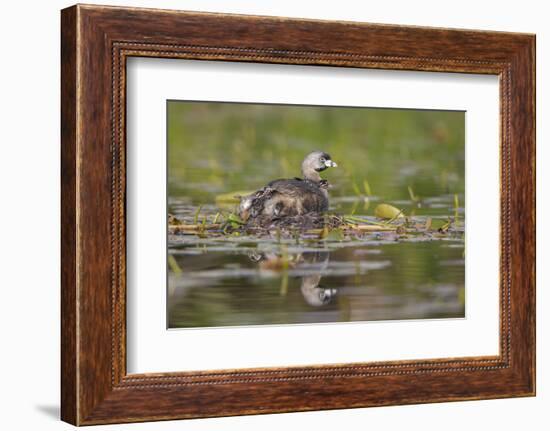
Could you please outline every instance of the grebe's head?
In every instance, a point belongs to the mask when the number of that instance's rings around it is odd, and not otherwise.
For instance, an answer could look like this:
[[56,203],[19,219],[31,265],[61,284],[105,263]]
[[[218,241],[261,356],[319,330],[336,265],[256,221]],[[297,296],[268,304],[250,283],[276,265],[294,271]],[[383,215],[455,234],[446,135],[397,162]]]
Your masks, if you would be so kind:
[[320,180],[319,172],[323,171],[330,167],[337,167],[336,163],[332,161],[331,157],[328,153],[321,151],[314,151],[306,156],[302,163],[302,174],[305,179],[308,179],[319,182]]

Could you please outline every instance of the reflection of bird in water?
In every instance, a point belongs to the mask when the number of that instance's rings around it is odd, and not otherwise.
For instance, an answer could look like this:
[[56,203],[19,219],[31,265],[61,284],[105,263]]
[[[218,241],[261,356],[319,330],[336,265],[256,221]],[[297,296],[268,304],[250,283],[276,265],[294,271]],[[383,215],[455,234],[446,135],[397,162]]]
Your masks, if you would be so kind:
[[330,304],[336,296],[338,291],[334,288],[326,288],[319,286],[321,275],[312,275],[308,276],[302,277],[301,290],[303,296],[305,300],[309,305],[317,307]]
[[319,172],[323,171],[329,167],[337,167],[336,163],[332,161],[330,155],[321,151],[314,151],[306,156],[301,167],[303,178],[285,179],[274,180],[258,191],[250,195],[242,197],[239,207],[239,215],[244,220],[253,219],[260,216],[277,217],[298,216],[310,213],[319,213],[326,212],[329,206],[328,197],[329,182],[320,178]]
[[284,257],[274,252],[268,253],[255,253],[250,255],[251,260],[258,262],[261,269],[275,271],[279,271],[287,269],[302,270],[301,283],[300,289],[304,299],[310,306],[318,307],[330,304],[335,298],[338,292],[336,288],[326,288],[319,285],[322,277],[322,272],[326,270],[329,262],[329,252],[307,252],[285,256]]

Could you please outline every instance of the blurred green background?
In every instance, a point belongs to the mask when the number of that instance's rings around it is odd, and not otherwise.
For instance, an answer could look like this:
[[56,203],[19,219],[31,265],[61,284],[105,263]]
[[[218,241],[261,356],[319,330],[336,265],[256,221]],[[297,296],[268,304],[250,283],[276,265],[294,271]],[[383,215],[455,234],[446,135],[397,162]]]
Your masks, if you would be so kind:
[[366,180],[372,194],[387,200],[405,199],[409,197],[408,186],[418,195],[426,197],[450,193],[464,194],[464,146],[465,112],[392,109],[329,107],[188,102],[168,101],[169,196],[190,196],[194,203],[211,203],[217,194],[238,190],[258,189],[272,179],[299,176],[301,160],[309,152],[318,149],[328,152],[340,167],[325,171],[322,175],[335,186],[330,192],[333,197],[355,195],[358,189],[363,193]]

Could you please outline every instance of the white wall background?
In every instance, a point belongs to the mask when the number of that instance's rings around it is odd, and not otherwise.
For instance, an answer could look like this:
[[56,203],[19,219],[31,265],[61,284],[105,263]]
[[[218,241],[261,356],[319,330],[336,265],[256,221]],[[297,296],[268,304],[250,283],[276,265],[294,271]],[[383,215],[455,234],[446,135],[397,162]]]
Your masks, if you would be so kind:
[[[59,91],[59,10],[72,4],[66,1],[50,0],[46,2],[38,1],[3,2],[0,18],[2,61],[0,68],[0,197],[0,287],[1,351],[0,358],[0,428],[10,430],[26,429],[61,430],[71,427],[59,421],[59,231]],[[99,427],[94,429],[172,430],[244,430],[293,428],[300,429],[331,430],[336,428],[357,429],[466,430],[487,427],[503,431],[527,428],[536,430],[547,429],[550,419],[550,352],[548,311],[550,296],[544,291],[549,282],[550,273],[544,265],[550,257],[550,229],[547,222],[550,216],[550,170],[542,170],[550,161],[550,151],[548,147],[550,107],[550,30],[545,2],[535,0],[486,2],[463,0],[458,2],[393,0],[387,2],[268,0],[261,1],[227,0],[136,0],[111,2],[106,0],[100,3],[136,6],[358,21],[526,32],[537,33],[538,201],[538,320],[538,397],[530,398],[256,416]]]

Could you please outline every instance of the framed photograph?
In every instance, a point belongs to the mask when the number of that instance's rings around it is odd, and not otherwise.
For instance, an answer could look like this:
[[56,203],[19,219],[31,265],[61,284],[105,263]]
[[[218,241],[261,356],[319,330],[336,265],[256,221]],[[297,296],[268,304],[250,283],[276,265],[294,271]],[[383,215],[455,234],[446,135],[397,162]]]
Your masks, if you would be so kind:
[[528,396],[535,395],[535,35],[523,34],[81,5],[62,10],[62,156],[62,420],[82,425]]

